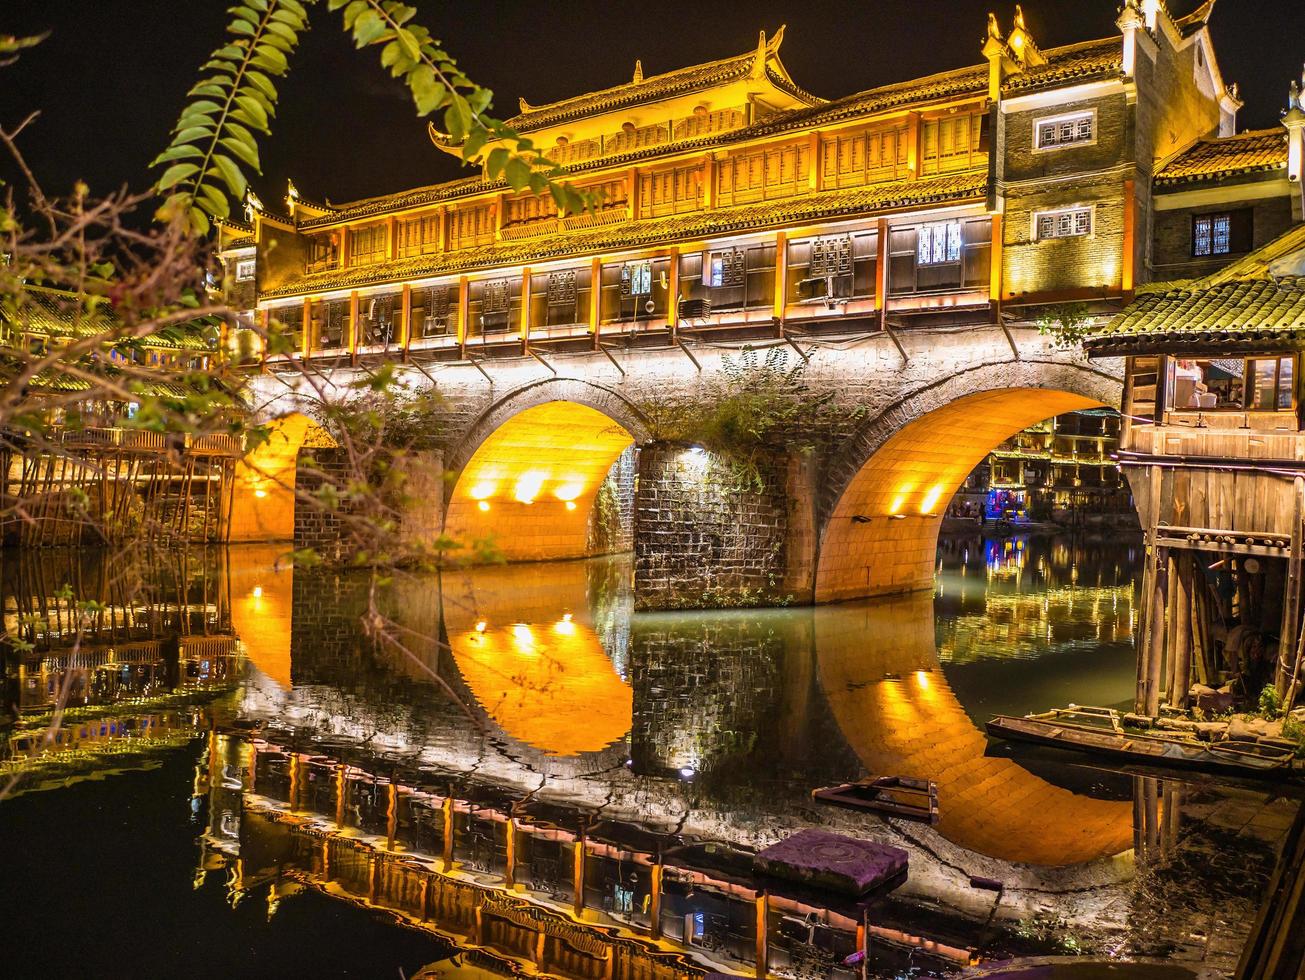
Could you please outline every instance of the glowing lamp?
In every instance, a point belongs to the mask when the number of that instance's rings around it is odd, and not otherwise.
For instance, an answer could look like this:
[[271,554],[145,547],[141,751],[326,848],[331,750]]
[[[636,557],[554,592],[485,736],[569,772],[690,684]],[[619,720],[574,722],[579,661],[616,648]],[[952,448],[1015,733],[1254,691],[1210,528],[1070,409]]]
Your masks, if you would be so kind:
[[478,502],[478,509],[483,512],[488,512],[490,509],[490,504],[486,500],[482,500]]
[[565,506],[568,511],[572,511],[576,510],[577,505],[574,501],[570,500],[565,501]]
[[264,498],[267,496],[267,492],[262,489],[256,489],[254,492],[254,496],[257,498]]
[[570,482],[560,485],[554,492],[554,496],[563,501],[568,502],[573,502],[583,493],[584,485],[582,482]]
[[254,598],[261,598],[263,595],[263,590],[261,586],[255,586],[251,593]]

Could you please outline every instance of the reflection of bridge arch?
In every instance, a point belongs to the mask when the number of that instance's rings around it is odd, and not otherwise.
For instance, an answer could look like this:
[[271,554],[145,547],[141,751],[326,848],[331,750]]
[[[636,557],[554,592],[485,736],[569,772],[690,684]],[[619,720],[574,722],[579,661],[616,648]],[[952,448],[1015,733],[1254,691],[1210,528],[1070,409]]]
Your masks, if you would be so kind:
[[607,388],[573,379],[555,379],[526,386],[498,401],[475,423],[449,456],[448,465],[459,474],[449,496],[444,533],[465,544],[491,537],[508,560],[535,560],[582,557],[587,553],[589,518],[600,485],[622,452],[647,436],[644,419],[628,402]]
[[953,843],[987,856],[1019,863],[1053,866],[1081,864],[1127,852],[1133,843],[1133,804],[1082,797],[1043,780],[1011,760],[986,757],[986,735],[974,726],[940,670],[935,648],[933,597],[926,593],[816,610],[815,637],[820,682],[831,709],[850,746],[871,774],[902,774],[932,779],[939,785],[940,833]]
[[461,678],[490,721],[509,737],[551,755],[566,757],[601,751],[624,738],[632,726],[632,691],[605,650],[589,600],[589,576],[597,570],[593,563],[574,562],[553,566],[545,578],[529,567],[493,566],[473,569],[460,576],[446,576],[444,588],[444,621],[449,647]]
[[932,583],[940,515],[970,472],[995,446],[1032,424],[1069,411],[1120,402],[1120,381],[1103,372],[1073,365],[1019,361],[984,366],[955,374],[901,401],[879,415],[841,447],[822,498],[821,512],[828,515],[820,546],[815,585],[817,603],[928,588]]

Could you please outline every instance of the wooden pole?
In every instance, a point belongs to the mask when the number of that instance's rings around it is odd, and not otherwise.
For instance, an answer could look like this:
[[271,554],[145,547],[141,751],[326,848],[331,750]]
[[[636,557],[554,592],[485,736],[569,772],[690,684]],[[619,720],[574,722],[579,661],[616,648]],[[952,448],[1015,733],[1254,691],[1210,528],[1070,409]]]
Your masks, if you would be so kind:
[[1289,686],[1298,669],[1297,657],[1291,656],[1297,647],[1296,636],[1299,627],[1299,606],[1301,590],[1302,554],[1302,495],[1305,491],[1305,478],[1296,476],[1293,487],[1293,519],[1291,529],[1291,547],[1285,579],[1283,609],[1275,683],[1279,693],[1285,697],[1289,692]]
[[1177,582],[1178,576],[1176,555],[1171,551],[1165,563],[1166,573],[1166,599],[1165,608],[1170,614],[1166,616],[1164,625],[1165,645],[1165,661],[1163,669],[1163,691],[1166,703],[1172,705],[1176,703],[1175,686],[1176,682],[1177,644],[1177,618],[1173,613],[1176,607]]
[[755,901],[756,913],[755,962],[755,974],[758,980],[764,980],[768,972],[768,895],[764,889],[757,894]]
[[1190,581],[1194,570],[1194,563],[1190,555],[1180,552],[1178,560],[1172,563],[1174,570],[1174,587],[1175,603],[1171,608],[1171,617],[1174,621],[1174,644],[1171,649],[1170,656],[1173,665],[1173,681],[1170,688],[1170,705],[1185,709],[1188,703],[1192,657]]
[[651,918],[650,929],[652,938],[657,939],[661,938],[662,933],[661,920],[662,893],[664,866],[659,862],[651,866],[650,920]]
[[1144,713],[1150,716],[1156,716],[1159,710],[1160,688],[1163,677],[1165,633],[1166,588],[1160,570],[1163,566],[1165,549],[1158,549],[1156,561],[1156,580],[1153,592],[1151,618],[1151,640],[1147,654],[1146,694],[1144,708]]

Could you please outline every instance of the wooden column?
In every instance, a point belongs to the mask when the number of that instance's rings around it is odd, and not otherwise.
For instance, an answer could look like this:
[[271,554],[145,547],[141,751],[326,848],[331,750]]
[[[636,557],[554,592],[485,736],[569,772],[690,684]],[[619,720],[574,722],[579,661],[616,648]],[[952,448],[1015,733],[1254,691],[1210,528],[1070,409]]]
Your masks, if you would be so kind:
[[813,193],[822,189],[822,140],[819,132],[812,132],[809,139],[809,152],[810,168],[808,182],[808,190]]
[[1177,555],[1171,550],[1165,563],[1166,573],[1166,599],[1165,608],[1167,612],[1165,619],[1165,662],[1162,669],[1162,682],[1161,689],[1165,696],[1165,702],[1171,705],[1175,704],[1177,632],[1178,621],[1175,613],[1177,601]]
[[679,280],[680,252],[678,247],[672,247],[669,252],[668,271],[667,323],[673,340],[678,335]]
[[389,852],[394,850],[397,836],[398,814],[398,788],[392,781],[388,786],[387,821],[387,839],[386,848]]
[[411,321],[412,304],[411,299],[411,285],[405,283],[402,288],[399,327],[394,343],[402,349],[402,360],[407,361],[412,334]]
[[[1284,592],[1283,611],[1278,660],[1275,682],[1279,693],[1294,703],[1296,693],[1293,684],[1300,670],[1299,655],[1300,608],[1302,563],[1302,524],[1305,501],[1305,478],[1296,476],[1293,483],[1293,512],[1291,528],[1291,541]],[[1291,708],[1292,702],[1285,706]]]
[[461,355],[465,360],[466,352],[466,347],[469,331],[469,279],[465,275],[459,277],[458,290],[458,306],[457,339],[460,349]]
[[775,277],[773,307],[772,315],[777,322],[779,332],[782,337],[786,308],[786,294],[788,257],[787,248],[787,232],[780,230],[776,236]]
[[875,289],[875,307],[878,313],[878,326],[881,331],[886,328],[886,307],[888,292],[888,272],[889,258],[888,254],[889,236],[889,227],[886,219],[880,219],[878,223],[877,242],[878,250]]
[[532,271],[530,267],[525,266],[522,275],[520,309],[520,323],[519,330],[523,354],[529,352],[529,335],[531,327],[530,318],[530,307],[532,296]]
[[509,817],[505,826],[505,885],[509,888],[513,888],[516,883],[516,866],[517,832],[514,818]]
[[442,870],[446,873],[451,870],[453,863],[454,841],[454,816],[453,801],[452,797],[446,797],[442,805],[444,822],[443,829]]
[[714,154],[708,153],[704,159],[702,174],[701,200],[703,209],[710,210],[715,208],[717,195],[717,163]]
[[1150,642],[1147,657],[1146,696],[1143,708],[1145,715],[1158,715],[1164,663],[1166,596],[1166,584],[1163,572],[1167,561],[1166,549],[1158,549],[1158,553],[1155,562],[1156,572],[1152,600]]
[[1191,629],[1191,589],[1196,567],[1189,553],[1180,552],[1177,560],[1170,563],[1174,573],[1174,604],[1170,609],[1171,618],[1175,621],[1174,644],[1171,648],[1170,657],[1173,664],[1172,681],[1169,701],[1174,707],[1187,708],[1190,685],[1192,654]]
[[348,228],[342,228],[337,233],[339,236],[339,269],[343,270],[348,268],[351,257],[350,252],[350,238]]
[[919,113],[913,112],[907,116],[907,166],[909,178],[913,180],[918,179],[920,172],[921,146],[921,117]]
[[343,829],[345,825],[346,773],[346,767],[342,765],[337,765],[335,773],[336,804],[335,811],[335,821],[338,828]]
[[306,359],[312,354],[314,343],[312,324],[312,298],[305,296],[303,302],[301,347],[303,355]]
[[1003,215],[995,212],[991,218],[990,279],[990,305],[994,322],[1000,323],[1004,284],[1004,247]]
[[639,177],[639,172],[637,168],[630,168],[627,172],[627,197],[628,217],[630,221],[637,220],[639,213],[641,191]]
[[1135,182],[1133,178],[1129,178],[1124,181],[1123,190],[1123,236],[1121,262],[1121,292],[1126,303],[1133,299],[1135,280],[1136,242],[1136,201]]
[[575,841],[573,848],[573,911],[577,916],[583,913],[584,906],[584,888],[586,855],[583,837]]
[[592,260],[591,269],[591,289],[589,319],[589,324],[595,351],[600,348],[601,307],[602,297],[602,257],[596,257]]
[[359,340],[359,317],[360,303],[358,291],[354,290],[350,295],[348,344],[351,364],[357,364]]
[[755,950],[755,975],[758,980],[764,980],[768,972],[768,895],[763,889],[755,898],[756,927]]
[[661,918],[664,866],[659,862],[651,866],[650,899],[650,930],[652,938],[657,939],[661,938],[662,933]]

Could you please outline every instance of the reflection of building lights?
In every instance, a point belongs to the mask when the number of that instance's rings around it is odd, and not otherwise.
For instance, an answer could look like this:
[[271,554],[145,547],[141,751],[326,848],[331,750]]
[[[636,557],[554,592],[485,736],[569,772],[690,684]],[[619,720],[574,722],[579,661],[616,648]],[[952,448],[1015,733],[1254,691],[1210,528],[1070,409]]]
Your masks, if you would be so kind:
[[255,586],[252,591],[252,596],[255,598],[261,598],[263,595],[263,590],[261,586]]
[[693,778],[696,773],[694,769],[688,767],[684,767],[679,770],[681,778],[688,779]]
[[476,633],[483,633],[487,630],[487,625],[486,621],[478,621],[475,626]]
[[689,453],[695,456],[701,456],[705,454],[705,450],[702,446],[694,445],[689,448]]
[[576,632],[576,626],[571,620],[569,614],[554,625],[554,631],[559,634],[566,636],[574,636]]
[[565,502],[565,507],[568,511],[572,511],[576,510],[577,504],[573,501],[569,500]]
[[263,498],[267,496],[267,492],[262,489],[256,489],[254,492],[254,496],[257,498]]
[[927,672],[923,670],[916,670],[916,678],[917,682],[922,689],[928,690],[930,687],[930,679]]
[[490,509],[490,504],[486,500],[482,500],[478,502],[478,509],[482,512],[488,512]]

